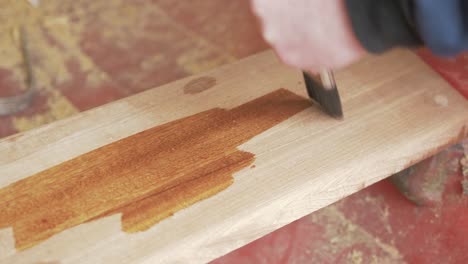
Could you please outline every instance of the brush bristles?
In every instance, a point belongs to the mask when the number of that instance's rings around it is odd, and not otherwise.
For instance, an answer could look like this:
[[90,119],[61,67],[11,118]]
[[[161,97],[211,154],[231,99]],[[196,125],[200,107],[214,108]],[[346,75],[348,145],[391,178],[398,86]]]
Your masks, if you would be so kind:
[[340,96],[336,86],[331,89],[325,89],[321,83],[315,80],[307,73],[303,72],[305,83],[309,97],[318,103],[323,109],[326,113],[335,118],[339,119],[343,119],[343,114]]

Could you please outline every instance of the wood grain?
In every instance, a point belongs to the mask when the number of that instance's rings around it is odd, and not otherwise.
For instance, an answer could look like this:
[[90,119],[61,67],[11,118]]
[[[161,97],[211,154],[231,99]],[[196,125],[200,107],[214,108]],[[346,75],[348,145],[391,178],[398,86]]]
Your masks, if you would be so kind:
[[143,231],[179,210],[210,196],[228,187],[232,182],[232,174],[251,164],[254,160],[254,154],[237,150],[237,147],[257,135],[311,106],[310,101],[298,96],[287,90],[281,89],[230,110],[216,109],[206,111],[150,129],[95,150],[20,181],[0,190],[0,206],[3,210],[0,219],[0,228],[13,227],[17,250],[22,250],[34,246],[48,238],[71,227],[117,213],[122,213],[122,226],[124,231],[129,232]]
[[[305,100],[305,91],[300,72],[281,65],[270,51],[205,74],[186,79],[98,108],[50,125],[0,141],[0,263],[33,263],[39,261],[59,261],[63,263],[132,263],[205,262],[215,258],[405,168],[466,136],[468,120],[468,103],[414,55],[405,51],[395,51],[380,57],[371,57],[336,74],[344,105],[345,121],[338,121],[327,117]],[[220,180],[209,186],[213,181],[207,178],[188,187],[182,183],[194,178],[197,170],[210,167],[197,166],[197,158],[220,162],[215,167],[224,172],[219,174],[201,173]],[[161,178],[141,177],[148,181],[132,181],[131,173],[140,171],[143,176],[153,163],[159,169],[176,172],[187,169],[186,173],[174,173],[165,184]],[[183,188],[183,206],[174,207],[170,199],[179,199],[168,193],[169,187]],[[201,78],[217,80],[208,90],[203,88]],[[40,224],[40,219],[60,219],[58,222]],[[189,204],[194,204],[155,224],[162,219]],[[195,84],[194,92],[187,92],[186,86]],[[251,110],[234,114],[248,105]],[[137,149],[145,149],[149,153],[138,153]],[[113,166],[117,159],[122,166]],[[195,204],[214,193],[218,194]],[[224,165],[224,157],[231,161]],[[267,103],[257,104],[266,98]]]

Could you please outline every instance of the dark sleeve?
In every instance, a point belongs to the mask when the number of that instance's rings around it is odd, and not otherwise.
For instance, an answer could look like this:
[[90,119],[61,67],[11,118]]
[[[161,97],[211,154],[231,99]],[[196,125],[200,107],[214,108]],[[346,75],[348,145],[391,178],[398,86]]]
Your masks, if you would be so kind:
[[[399,46],[408,47],[416,47],[422,45],[422,41],[418,34],[414,17],[414,6],[412,0],[345,0],[346,7],[351,21],[352,27],[357,38],[361,43],[365,49],[372,53],[381,53],[391,48]],[[434,1],[446,2],[444,1],[436,0]]]
[[415,18],[421,37],[428,48],[434,53],[441,56],[454,56],[464,51],[468,51],[468,1],[464,0],[414,0],[414,8]]
[[394,47],[417,47],[421,45],[427,46],[434,54],[442,56],[453,56],[468,50],[468,1],[464,0],[344,0],[351,22],[354,33],[365,49],[373,53],[381,53]]

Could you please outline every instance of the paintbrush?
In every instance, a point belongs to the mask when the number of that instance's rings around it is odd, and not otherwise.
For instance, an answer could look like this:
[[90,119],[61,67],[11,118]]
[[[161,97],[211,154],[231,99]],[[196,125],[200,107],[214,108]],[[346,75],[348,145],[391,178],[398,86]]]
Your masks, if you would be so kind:
[[329,70],[325,70],[320,73],[320,81],[313,78],[312,75],[304,71],[303,73],[305,84],[309,97],[319,104],[325,112],[332,117],[339,119],[343,119],[343,114],[341,101],[334,77],[333,71]]

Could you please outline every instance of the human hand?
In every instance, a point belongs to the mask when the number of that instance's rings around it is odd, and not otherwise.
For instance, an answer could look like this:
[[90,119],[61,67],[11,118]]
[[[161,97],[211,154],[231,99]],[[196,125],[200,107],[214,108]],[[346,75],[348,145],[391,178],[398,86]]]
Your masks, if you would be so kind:
[[252,9],[261,22],[264,37],[274,49],[283,62],[292,66],[315,73],[327,69],[334,69],[346,66],[361,58],[366,52],[354,35],[351,24],[346,11],[344,0],[251,0]]

